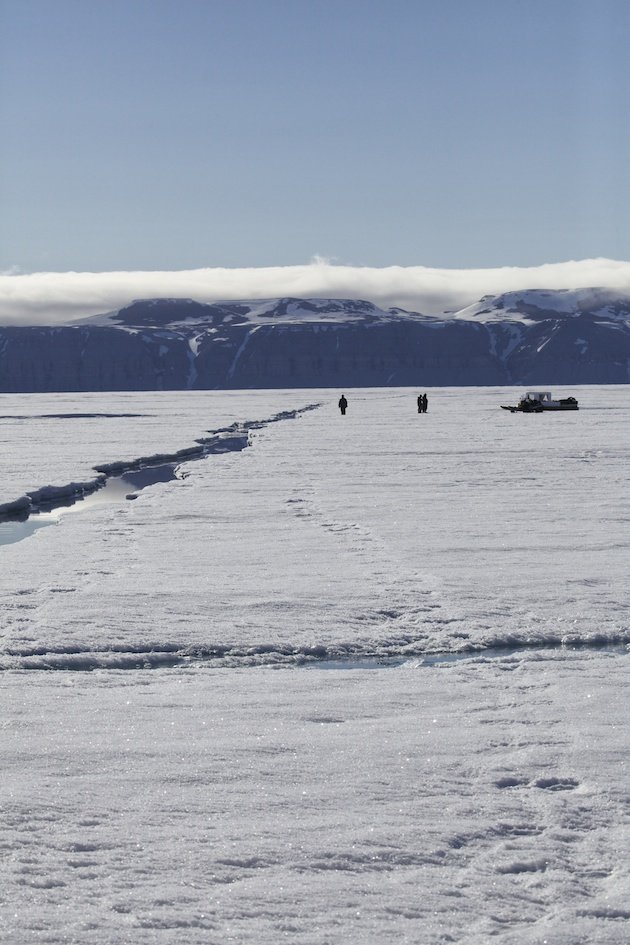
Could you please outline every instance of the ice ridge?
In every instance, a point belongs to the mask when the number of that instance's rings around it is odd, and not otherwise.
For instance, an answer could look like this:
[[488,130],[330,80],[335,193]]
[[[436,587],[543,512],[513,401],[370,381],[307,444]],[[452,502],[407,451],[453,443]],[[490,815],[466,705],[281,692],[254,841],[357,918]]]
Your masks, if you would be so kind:
[[117,644],[96,649],[91,645],[7,647],[0,656],[0,670],[74,671],[154,669],[203,665],[225,668],[264,666],[335,669],[430,668],[440,669],[465,660],[481,663],[492,661],[505,668],[524,659],[535,660],[548,659],[555,655],[576,656],[585,650],[607,651],[611,656],[628,654],[630,634],[622,634],[614,637],[566,644],[557,640],[525,642],[457,650],[431,650],[379,647],[328,647],[321,645],[298,647],[273,643],[242,647],[231,644],[206,646],[188,646],[167,642],[138,643],[127,646]]

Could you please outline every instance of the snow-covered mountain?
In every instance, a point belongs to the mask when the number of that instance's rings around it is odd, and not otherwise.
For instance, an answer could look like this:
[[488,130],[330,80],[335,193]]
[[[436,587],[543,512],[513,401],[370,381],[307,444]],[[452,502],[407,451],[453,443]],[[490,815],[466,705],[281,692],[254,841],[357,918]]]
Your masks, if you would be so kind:
[[64,327],[0,327],[0,391],[48,391],[395,386],[555,385],[630,382],[630,295],[594,288],[571,291],[530,290],[486,297],[460,311],[441,316],[429,316],[398,309],[384,310],[369,302],[355,299],[280,299],[202,303],[189,299],[158,299],[137,301],[122,309]]

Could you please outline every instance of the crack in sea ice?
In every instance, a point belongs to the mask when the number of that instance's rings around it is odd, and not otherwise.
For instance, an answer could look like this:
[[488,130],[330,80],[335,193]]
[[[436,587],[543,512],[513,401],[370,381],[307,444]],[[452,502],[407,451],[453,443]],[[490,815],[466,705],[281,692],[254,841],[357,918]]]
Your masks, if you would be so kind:
[[301,414],[318,408],[321,404],[316,403],[300,408],[280,412],[269,418],[257,421],[236,422],[229,426],[210,431],[210,436],[197,439],[195,445],[170,453],[155,454],[128,461],[117,461],[92,467],[98,475],[94,479],[83,482],[74,482],[61,486],[45,486],[0,506],[0,546],[23,540],[40,528],[58,522],[59,511],[80,504],[82,509],[97,503],[135,499],[138,491],[152,485],[177,479],[177,469],[182,463],[203,459],[211,455],[245,450],[250,444],[249,432],[277,422],[296,418]]

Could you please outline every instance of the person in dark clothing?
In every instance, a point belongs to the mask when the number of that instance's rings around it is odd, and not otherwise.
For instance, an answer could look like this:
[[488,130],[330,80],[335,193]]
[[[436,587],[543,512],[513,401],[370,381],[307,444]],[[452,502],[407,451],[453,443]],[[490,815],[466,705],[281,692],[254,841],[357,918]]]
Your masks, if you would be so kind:
[[422,395],[419,395],[417,399],[417,403],[418,413],[422,413],[423,407],[423,399]]
[[428,401],[426,393],[425,392],[422,396],[422,413],[426,413],[427,409]]
[[338,402],[338,405],[342,415],[345,415],[348,403],[348,402],[343,393]]

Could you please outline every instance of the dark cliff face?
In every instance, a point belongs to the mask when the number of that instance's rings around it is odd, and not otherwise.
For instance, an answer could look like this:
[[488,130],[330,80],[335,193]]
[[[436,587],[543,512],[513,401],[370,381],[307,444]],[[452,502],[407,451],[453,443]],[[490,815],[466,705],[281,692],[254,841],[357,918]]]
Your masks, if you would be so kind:
[[210,333],[198,338],[196,355],[190,347],[190,340],[182,332],[130,334],[114,328],[0,328],[0,392],[274,388],[309,387],[414,386],[502,384],[507,378],[501,363],[489,355],[486,334],[475,325],[455,325],[437,329],[397,321],[390,325],[335,324],[331,325],[302,324],[249,326],[237,325],[222,330],[220,338]]
[[78,327],[49,328],[41,327],[19,328],[0,328],[0,392],[93,391],[126,390],[180,389],[189,367],[185,347],[180,344],[165,343],[162,339],[132,335],[113,328],[96,327],[92,328]]
[[[448,326],[438,329],[403,321],[387,324],[358,324],[262,326],[248,333],[232,360],[221,386],[229,388],[253,387],[258,388],[325,387],[471,385],[483,383],[500,384],[506,376],[498,363],[489,356],[486,339],[477,326]],[[200,349],[197,368],[199,375],[195,387],[216,386],[211,381],[217,374],[216,348],[210,343]]]
[[583,315],[566,320],[548,319],[531,326],[506,361],[511,380],[527,386],[552,383],[565,385],[608,383],[614,384],[630,382],[630,329],[621,325],[595,319],[589,316]]
[[501,298],[480,305],[471,317],[431,318],[399,311],[385,312],[361,300],[310,300],[286,299],[257,302],[202,303],[171,299],[137,302],[114,314],[63,328],[33,327],[0,328],[0,392],[16,392],[322,387],[539,385],[630,382],[630,323],[621,307],[608,300],[607,313],[583,308],[567,314],[565,297],[557,312],[553,310],[553,293],[546,293],[544,311],[539,307],[532,319],[531,295],[522,302],[523,316]]

